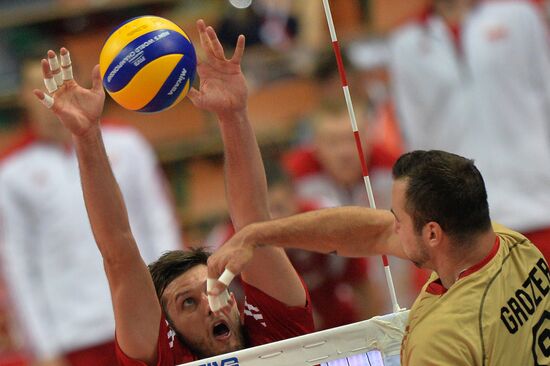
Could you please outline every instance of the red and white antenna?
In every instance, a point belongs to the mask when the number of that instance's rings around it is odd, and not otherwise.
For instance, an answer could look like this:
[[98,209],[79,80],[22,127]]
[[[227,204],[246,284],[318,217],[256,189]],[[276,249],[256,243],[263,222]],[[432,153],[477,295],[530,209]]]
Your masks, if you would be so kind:
[[[327,20],[328,26],[340,76],[345,99],[351,124],[355,139],[357,149],[361,164],[363,177],[370,207],[374,209],[376,208],[373,192],[368,173],[368,170],[359,133],[354,110],[343,63],[340,48],[336,34],[330,7],[328,0],[323,0],[324,9]],[[393,311],[397,312],[401,310],[398,304],[388,260],[386,255],[382,255],[382,259],[385,271],[386,279],[392,303]]]

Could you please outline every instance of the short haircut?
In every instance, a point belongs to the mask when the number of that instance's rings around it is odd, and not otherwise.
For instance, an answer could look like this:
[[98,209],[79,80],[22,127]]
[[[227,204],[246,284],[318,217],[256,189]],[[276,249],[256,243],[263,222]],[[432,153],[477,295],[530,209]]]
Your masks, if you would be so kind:
[[406,205],[405,209],[411,215],[416,232],[420,233],[425,224],[432,221],[437,222],[448,235],[455,239],[456,243],[461,243],[490,228],[491,224],[487,199],[487,194],[482,176],[472,160],[447,152],[435,150],[427,151],[417,150],[402,155],[395,164],[393,168],[393,176],[395,180],[406,179],[408,184],[405,194]]
[[167,286],[177,277],[198,265],[207,265],[207,261],[210,254],[209,252],[202,248],[195,248],[197,249],[185,250],[186,251],[180,250],[169,251],[161,255],[159,259],[152,263],[148,266],[155,288],[159,301],[163,304],[162,297],[163,293]]

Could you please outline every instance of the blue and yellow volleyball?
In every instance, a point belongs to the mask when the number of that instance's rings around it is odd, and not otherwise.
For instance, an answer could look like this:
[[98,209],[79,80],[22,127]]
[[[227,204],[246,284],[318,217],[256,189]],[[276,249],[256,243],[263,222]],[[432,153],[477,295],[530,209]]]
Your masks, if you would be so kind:
[[104,87],[112,98],[120,105],[127,109],[140,112],[158,112],[169,108],[175,105],[185,97],[195,77],[196,65],[196,57],[195,50],[189,38],[183,30],[174,23],[164,18],[155,16],[141,16],[127,21],[118,26],[109,36],[105,42],[100,55],[100,71]]

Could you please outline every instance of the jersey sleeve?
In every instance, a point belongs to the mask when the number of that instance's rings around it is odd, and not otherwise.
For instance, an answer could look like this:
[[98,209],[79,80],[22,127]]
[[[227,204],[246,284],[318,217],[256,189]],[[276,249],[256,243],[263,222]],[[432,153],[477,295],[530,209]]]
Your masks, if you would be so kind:
[[253,286],[242,281],[245,294],[245,301],[242,315],[244,319],[244,325],[248,333],[250,342],[250,346],[255,346],[281,340],[306,334],[314,331],[314,327],[310,297],[306,288],[306,296],[307,302],[305,306],[301,307],[290,307],[266,294]]
[[[170,327],[163,313],[161,319],[157,344],[157,350],[158,358],[156,366],[174,366],[179,364],[193,361],[197,359],[190,351],[180,343],[176,336],[176,334]],[[147,366],[147,364],[139,360],[132,359],[124,353],[116,340],[116,355],[119,366]]]

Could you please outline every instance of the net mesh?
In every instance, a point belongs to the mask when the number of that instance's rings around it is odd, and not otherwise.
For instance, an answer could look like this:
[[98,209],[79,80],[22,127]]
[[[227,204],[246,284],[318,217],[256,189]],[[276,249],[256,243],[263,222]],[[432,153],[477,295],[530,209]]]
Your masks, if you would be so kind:
[[313,333],[239,351],[192,362],[179,366],[293,366],[310,365],[333,366],[393,366],[400,365],[400,347],[408,317],[409,311],[400,312],[376,317],[363,321],[339,327]]

